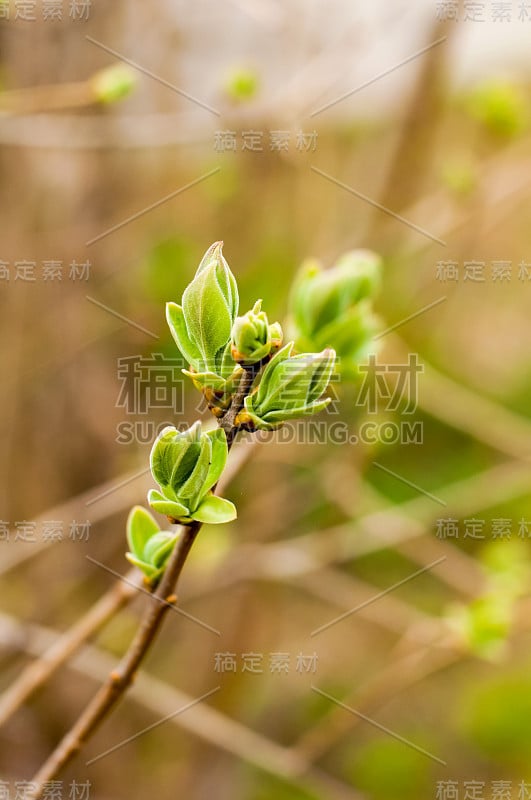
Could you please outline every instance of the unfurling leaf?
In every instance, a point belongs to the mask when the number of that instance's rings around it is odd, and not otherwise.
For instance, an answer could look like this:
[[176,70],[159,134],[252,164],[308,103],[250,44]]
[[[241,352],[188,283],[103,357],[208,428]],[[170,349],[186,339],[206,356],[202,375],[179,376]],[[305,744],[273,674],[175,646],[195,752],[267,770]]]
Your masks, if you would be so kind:
[[172,552],[179,537],[178,533],[165,532],[160,530],[158,525],[148,511],[139,506],[135,506],[130,512],[127,522],[127,538],[130,550],[125,556],[129,561],[143,571],[150,582],[154,583],[164,571],[168,559]]
[[171,301],[166,308],[166,318],[174,340],[190,367],[185,373],[191,377],[197,387],[207,395],[209,406],[224,410],[228,405],[241,370],[233,361],[230,350],[231,331],[238,312],[239,299],[236,281],[222,253],[222,242],[216,242],[207,251],[200,264],[192,281],[184,291],[181,306]]
[[290,300],[291,334],[298,350],[319,350],[332,347],[338,355],[337,368],[344,376],[356,376],[358,364],[367,354],[369,347],[374,347],[372,340],[378,328],[378,322],[372,310],[372,301],[380,286],[381,260],[376,254],[365,250],[356,250],[345,254],[332,268],[324,270],[317,261],[309,261],[303,264],[295,281]]
[[151,469],[154,478],[159,485],[161,491],[151,490],[148,495],[148,501],[153,509],[168,516],[172,520],[186,524],[197,518],[196,513],[219,479],[224,469],[228,453],[226,433],[220,428],[202,433],[200,422],[196,422],[192,427],[180,433],[174,426],[165,428],[154,443],[151,454]]
[[289,420],[314,414],[324,409],[330,403],[330,398],[323,398],[334,370],[335,354],[334,350],[325,350],[321,353],[308,353],[292,356],[293,343],[289,343],[274,356],[264,369],[258,388],[254,393],[246,397],[244,409],[236,420],[241,424],[246,424],[258,429],[272,429]]
[[232,329],[232,358],[237,362],[245,366],[251,366],[261,362],[281,346],[283,337],[281,326],[277,323],[269,324],[267,316],[261,309],[262,300],[258,300],[252,310],[243,316],[236,319]]

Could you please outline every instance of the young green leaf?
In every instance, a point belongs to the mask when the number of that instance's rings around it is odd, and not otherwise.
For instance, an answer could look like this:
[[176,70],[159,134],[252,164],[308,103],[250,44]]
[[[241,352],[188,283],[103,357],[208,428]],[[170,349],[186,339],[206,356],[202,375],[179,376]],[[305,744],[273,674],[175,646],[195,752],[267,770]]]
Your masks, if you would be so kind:
[[210,467],[206,478],[204,482],[204,489],[210,490],[218,481],[225,467],[228,455],[227,441],[225,432],[222,429],[218,428],[205,433],[210,438],[212,446],[211,459]]
[[155,568],[158,569],[164,565],[167,559],[173,550],[176,542],[180,534],[174,534],[169,532],[161,531],[151,538],[147,544],[144,551],[144,561]]
[[133,554],[128,551],[125,555],[127,560],[134,566],[138,567],[150,580],[150,581],[154,579],[157,574],[158,570],[154,567],[152,565],[148,564],[141,559],[137,557]]
[[181,503],[166,498],[162,493],[152,489],[148,494],[148,504],[157,512],[173,519],[189,518],[189,509]]
[[173,302],[168,302],[166,306],[166,319],[172,335],[179,349],[186,361],[196,369],[200,369],[201,359],[201,353],[190,337],[186,325],[182,307]]
[[142,507],[137,505],[132,508],[127,519],[126,531],[127,539],[131,552],[141,558],[145,547],[150,538],[160,531],[159,527],[156,521],[147,510]]
[[229,522],[237,518],[237,512],[233,503],[226,499],[210,494],[201,503],[192,516],[194,520],[208,524],[221,524]]
[[212,443],[208,436],[202,435],[198,455],[196,456],[193,468],[185,482],[180,485],[178,489],[178,497],[188,502],[193,509],[196,505],[195,500],[205,493],[204,484],[208,474],[211,462],[212,452]]

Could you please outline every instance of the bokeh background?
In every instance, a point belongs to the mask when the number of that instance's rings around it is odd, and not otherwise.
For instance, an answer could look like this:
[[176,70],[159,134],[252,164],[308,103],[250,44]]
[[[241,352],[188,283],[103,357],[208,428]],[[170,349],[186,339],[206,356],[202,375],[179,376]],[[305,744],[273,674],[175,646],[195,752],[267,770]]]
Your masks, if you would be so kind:
[[[287,441],[275,440],[233,453],[236,466],[227,494],[240,509],[236,523],[202,531],[179,587],[181,607],[218,633],[171,613],[134,689],[63,776],[65,798],[73,781],[90,782],[90,797],[229,798],[524,799],[531,796],[531,646],[527,570],[531,516],[530,324],[531,232],[529,225],[531,8],[527,3],[379,2],[256,0],[77,3],[1,3],[0,8],[0,326],[0,444],[0,690],[8,687],[21,671],[113,585],[114,576],[89,558],[123,574],[126,514],[153,484],[145,469],[154,432],[163,422],[190,422],[203,412],[192,389],[177,378],[172,410],[159,401],[156,370],[135,384],[135,404],[124,401],[126,367],[159,354],[181,366],[164,320],[164,303],[180,296],[208,245],[219,239],[240,286],[244,311],[260,296],[271,318],[285,320],[291,282],[301,261],[312,256],[328,266],[353,247],[371,248],[384,258],[384,279],[375,307],[381,319],[378,362],[389,367],[389,380],[413,353],[422,367],[412,414],[379,398],[376,416],[360,400],[359,385],[337,384],[337,421],[357,436],[367,419],[402,432],[391,441],[312,442],[302,427]],[[16,784],[31,777],[129,643],[146,600],[141,596],[105,626],[79,656],[0,728],[0,773],[15,798]],[[219,686],[218,692],[100,759],[102,753]],[[404,441],[402,424],[414,421],[423,441]],[[261,655],[261,672],[242,671],[248,653]],[[313,637],[311,632],[357,606],[359,610]],[[271,672],[270,659],[276,652],[286,666]],[[316,655],[308,672],[299,658]]]

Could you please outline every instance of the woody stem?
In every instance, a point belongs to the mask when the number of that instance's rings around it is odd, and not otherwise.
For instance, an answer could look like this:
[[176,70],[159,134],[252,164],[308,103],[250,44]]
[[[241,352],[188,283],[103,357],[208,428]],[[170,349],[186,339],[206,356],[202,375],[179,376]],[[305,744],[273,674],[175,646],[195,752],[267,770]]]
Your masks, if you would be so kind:
[[[133,681],[135,674],[159,632],[166,613],[176,601],[174,591],[187,558],[203,523],[195,521],[183,527],[182,535],[170,557],[162,579],[150,598],[150,602],[134,638],[117,668],[113,671],[51,755],[33,778],[30,800],[38,800],[42,797],[47,783],[58,775],[62,768],[68,764],[124,694]],[[237,390],[227,414],[219,424],[226,432],[228,448],[232,446],[237,432],[234,422],[254,381],[255,371],[251,369],[244,371]]]
[[219,423],[220,427],[225,431],[229,450],[233,442],[238,431],[238,426],[236,426],[236,418],[243,407],[246,396],[250,393],[257,373],[257,366],[245,367],[239,384],[228,411]]

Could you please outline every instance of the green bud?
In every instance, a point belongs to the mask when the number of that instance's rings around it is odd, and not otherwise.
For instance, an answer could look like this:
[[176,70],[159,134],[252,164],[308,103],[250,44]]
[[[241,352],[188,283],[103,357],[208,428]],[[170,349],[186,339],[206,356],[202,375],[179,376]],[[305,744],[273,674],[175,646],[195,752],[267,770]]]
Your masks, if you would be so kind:
[[283,334],[279,323],[269,324],[266,313],[261,310],[262,301],[258,300],[252,310],[243,316],[236,319],[232,330],[232,346],[231,350],[232,358],[237,362],[245,366],[249,366],[259,363],[269,356],[272,350],[276,350],[281,346]]
[[468,605],[456,605],[449,609],[446,617],[447,623],[451,629],[457,636],[462,646],[479,657],[489,660],[497,660],[504,652],[514,619],[514,601],[500,593],[490,593],[474,600]]
[[181,306],[170,301],[166,308],[167,321],[176,344],[190,366],[190,370],[185,372],[201,390],[210,392],[210,400],[216,400],[221,408],[226,408],[230,402],[230,393],[237,382],[234,363],[230,354],[230,340],[232,327],[237,315],[239,299],[236,281],[222,254],[222,242],[216,242],[208,249],[199,266],[195,276],[184,292]]
[[257,93],[259,86],[259,82],[258,77],[255,71],[247,68],[238,68],[231,71],[226,80],[225,85],[225,89],[228,95],[234,100],[238,102],[250,101]]
[[321,353],[308,353],[292,356],[293,343],[289,343],[274,356],[264,369],[258,388],[254,393],[246,397],[244,409],[237,418],[238,424],[248,424],[257,429],[273,429],[288,420],[317,413],[326,407],[332,398],[321,398],[327,388],[334,369],[335,361],[335,352],[329,348]]
[[330,347],[336,349],[339,367],[344,371],[352,370],[363,357],[372,337],[377,329],[376,319],[372,312],[372,298],[377,293],[380,283],[381,259],[371,251],[357,250],[345,254],[332,269],[325,270],[315,261],[307,262],[303,265],[295,281],[290,301],[290,307],[293,333],[298,350],[319,350]]
[[521,539],[511,539],[510,541],[500,540],[492,541],[482,549],[479,559],[492,591],[499,593],[508,598],[517,599],[525,594],[529,585],[531,566],[527,546]]
[[237,512],[231,502],[218,498],[213,501],[212,487],[216,484],[224,469],[228,453],[226,436],[223,430],[219,429],[203,432],[199,421],[186,431],[180,432],[174,427],[165,427],[153,445],[150,461],[152,474],[161,491],[152,490],[148,495],[148,500],[152,508],[174,520],[185,524],[193,520],[206,521],[205,515],[212,515],[213,506],[217,512],[217,522],[225,522],[235,518]]
[[443,185],[459,196],[465,196],[471,193],[476,187],[478,182],[476,173],[472,162],[449,160],[442,165],[440,175]]
[[238,291],[235,278],[221,252],[224,242],[215,242],[206,252],[191,283],[187,287],[184,292],[181,307],[175,303],[167,303],[167,318],[170,329],[179,349],[192,367],[198,372],[217,372],[219,361],[230,338],[232,326],[238,312]]
[[95,74],[90,81],[91,87],[97,101],[104,104],[111,104],[122,99],[132,92],[137,84],[137,78],[135,72],[130,67],[125,64],[119,64],[107,68],[100,71]]
[[468,112],[492,134],[501,138],[511,138],[522,132],[527,126],[529,118],[529,111],[526,97],[520,87],[514,84],[498,80],[490,80],[476,87],[467,99]]
[[126,558],[133,564],[141,569],[151,583],[155,582],[163,572],[180,534],[160,531],[159,527],[149,512],[139,506],[135,506],[130,512],[127,522],[127,536],[130,552],[126,553]]

